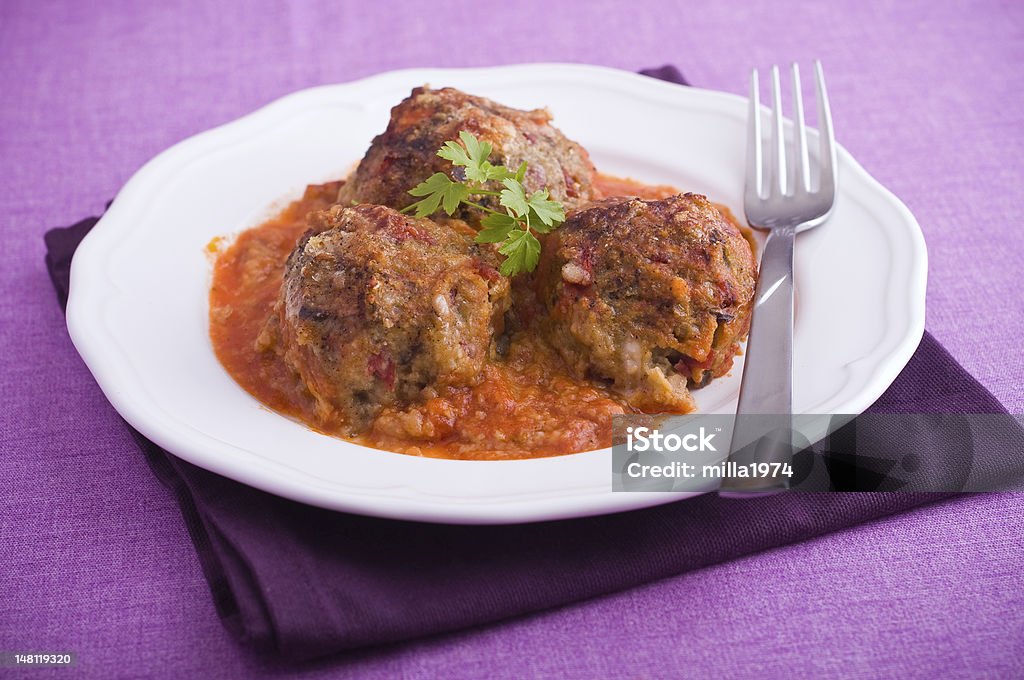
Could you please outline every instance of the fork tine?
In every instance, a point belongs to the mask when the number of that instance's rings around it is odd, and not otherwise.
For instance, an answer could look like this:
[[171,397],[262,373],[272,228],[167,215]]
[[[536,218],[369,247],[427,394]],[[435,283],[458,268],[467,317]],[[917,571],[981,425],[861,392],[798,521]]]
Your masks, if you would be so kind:
[[748,117],[748,132],[746,193],[753,198],[760,198],[763,192],[763,157],[761,137],[761,122],[759,92],[759,75],[757,69],[753,69],[751,75],[750,107]]
[[797,149],[795,162],[794,185],[793,194],[807,193],[810,189],[809,174],[809,165],[805,119],[802,98],[802,90],[798,63],[792,62],[792,78],[794,113],[796,125]]
[[820,60],[815,60],[815,67],[817,97],[819,108],[820,156],[821,168],[820,172],[819,193],[834,197],[836,189],[836,151],[831,113],[822,67]]
[[772,67],[773,115],[773,134],[769,169],[774,175],[769,194],[785,195],[787,187],[787,177],[785,139],[783,125],[783,118],[779,69],[777,65]]

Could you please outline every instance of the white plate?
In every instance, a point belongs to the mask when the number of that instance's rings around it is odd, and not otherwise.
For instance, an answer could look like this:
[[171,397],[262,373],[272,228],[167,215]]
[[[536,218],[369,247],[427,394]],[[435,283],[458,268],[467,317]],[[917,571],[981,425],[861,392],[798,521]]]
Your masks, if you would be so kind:
[[[128,182],[74,256],[67,322],[73,341],[111,403],[128,422],[160,446],[196,465],[273,493],[323,507],[385,517],[465,523],[520,522],[598,514],[653,505],[680,498],[666,493],[611,493],[610,449],[524,461],[457,461],[412,457],[366,448],[320,434],[264,408],[234,382],[215,358],[208,335],[208,290],[211,266],[203,249],[214,236],[236,233],[257,224],[308,185],[342,177],[387,123],[389,109],[418,85],[453,86],[521,108],[550,107],[558,127],[588,149],[600,170],[704,193],[742,215],[746,100],[733,95],[677,86],[627,72],[583,65],[537,64],[482,69],[397,71],[351,83],[314,88],[289,95],[241,119],[181,142],[150,161]],[[799,237],[797,246],[794,409],[798,413],[860,413],[882,393],[908,361],[923,334],[927,253],[919,226],[906,207],[839,148],[840,194],[831,222]],[[742,367],[737,363],[731,375],[695,393],[702,413],[734,411]]]

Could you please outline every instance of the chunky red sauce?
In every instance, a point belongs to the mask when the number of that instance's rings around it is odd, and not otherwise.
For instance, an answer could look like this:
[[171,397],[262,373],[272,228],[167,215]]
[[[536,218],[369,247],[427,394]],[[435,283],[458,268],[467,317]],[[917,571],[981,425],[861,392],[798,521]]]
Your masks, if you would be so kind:
[[[611,415],[631,409],[603,386],[571,376],[554,350],[529,329],[513,336],[506,359],[486,367],[484,378],[477,386],[448,389],[421,405],[398,411],[388,408],[378,416],[369,430],[354,441],[369,446],[408,454],[467,459],[503,459],[562,455],[611,445]],[[226,248],[219,238],[209,245],[216,257],[210,296],[210,334],[217,357],[235,380],[258,400],[274,410],[297,419],[315,429],[339,436],[337,429],[316,421],[312,399],[298,378],[276,353],[259,351],[255,342],[273,308],[281,285],[286,259],[306,227],[306,214],[332,205],[341,183],[309,186],[303,197],[266,222],[244,232]],[[656,199],[679,193],[674,187],[644,185],[634,181],[601,175],[596,185],[603,196],[630,195]],[[413,440],[408,433],[422,434]]]

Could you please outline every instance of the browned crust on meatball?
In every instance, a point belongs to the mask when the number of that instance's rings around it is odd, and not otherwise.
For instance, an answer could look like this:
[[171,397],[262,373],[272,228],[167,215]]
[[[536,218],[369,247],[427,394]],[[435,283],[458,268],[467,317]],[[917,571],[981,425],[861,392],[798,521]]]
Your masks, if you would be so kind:
[[686,412],[694,409],[686,384],[700,385],[727,372],[748,330],[757,269],[751,247],[737,227],[729,221],[703,196],[690,193],[655,201],[632,198],[602,200],[571,215],[561,228],[547,237],[537,275],[538,290],[550,314],[544,325],[549,338],[576,375],[612,381],[636,409]]
[[[408,190],[440,171],[461,181],[460,170],[435,154],[446,141],[458,140],[459,132],[465,130],[493,146],[491,162],[515,170],[524,160],[529,167],[522,183],[527,192],[548,188],[552,199],[560,202],[568,209],[583,205],[594,197],[593,181],[595,169],[585,149],[567,138],[550,123],[552,117],[545,108],[526,111],[503,106],[483,97],[472,96],[453,88],[434,89],[419,87],[392,109],[390,122],[385,132],[376,137],[353,175],[340,191],[339,203],[372,203],[402,209],[416,200],[408,194]],[[482,216],[481,211],[463,206],[456,216],[476,225]],[[499,207],[493,196],[482,201],[493,209]]]
[[280,352],[315,399],[317,416],[325,423],[344,423],[354,434],[366,427],[383,406],[406,406],[421,401],[427,389],[476,384],[486,361],[494,354],[494,338],[501,333],[502,318],[509,305],[509,281],[497,273],[497,260],[491,248],[474,244],[470,236],[446,225],[403,215],[387,207],[371,205],[338,206],[310,215],[311,230],[300,240],[288,261],[276,315],[262,342]]

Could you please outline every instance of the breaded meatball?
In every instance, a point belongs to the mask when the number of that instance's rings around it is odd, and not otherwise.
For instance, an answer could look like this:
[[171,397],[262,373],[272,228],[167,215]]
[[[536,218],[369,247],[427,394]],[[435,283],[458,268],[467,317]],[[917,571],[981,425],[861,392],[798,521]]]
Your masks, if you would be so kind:
[[269,345],[275,345],[315,399],[317,416],[325,423],[343,423],[354,434],[363,429],[383,406],[405,406],[422,400],[424,389],[475,384],[494,347],[509,300],[509,281],[497,273],[497,259],[489,247],[475,244],[469,230],[406,216],[384,206],[336,206],[310,216],[311,229],[299,242],[288,260]]
[[[544,108],[527,111],[510,108],[481,97],[472,96],[452,88],[434,90],[421,86],[392,109],[390,122],[385,132],[376,137],[353,175],[340,191],[339,204],[372,203],[402,209],[417,200],[408,194],[409,190],[435,173],[442,172],[461,180],[460,170],[435,154],[445,142],[459,139],[459,132],[465,130],[493,146],[490,161],[515,171],[524,160],[529,165],[523,184],[527,192],[548,188],[552,200],[559,201],[569,210],[592,199],[595,169],[586,151],[550,124],[551,116]],[[482,215],[480,211],[463,206],[455,216],[477,225]],[[492,208],[499,208],[494,197],[483,199]]]
[[660,200],[608,199],[576,212],[546,240],[537,278],[538,291],[550,314],[545,323],[547,335],[576,375],[612,382],[632,406],[647,411],[687,412],[694,409],[686,384],[702,385],[711,378],[726,374],[749,328],[751,304],[755,288],[756,266],[751,248],[738,228],[728,220],[703,196],[688,193]]

